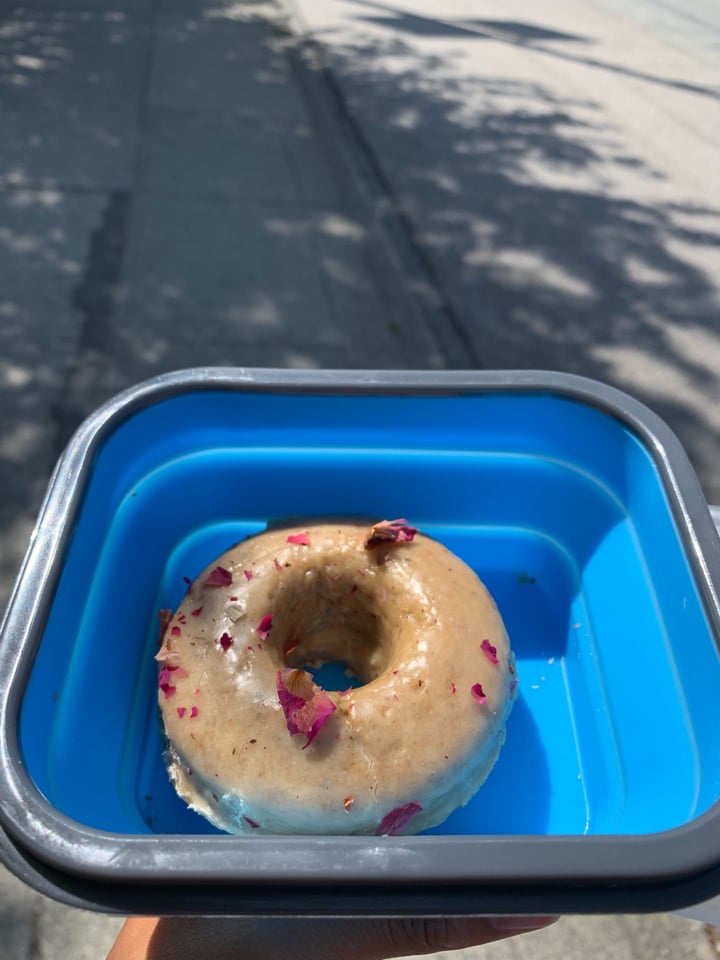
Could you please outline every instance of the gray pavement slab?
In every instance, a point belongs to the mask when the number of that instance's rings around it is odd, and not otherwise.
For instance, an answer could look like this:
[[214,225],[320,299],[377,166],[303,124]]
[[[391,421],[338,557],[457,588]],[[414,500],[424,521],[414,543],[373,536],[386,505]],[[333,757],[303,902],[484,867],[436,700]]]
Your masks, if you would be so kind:
[[257,117],[151,106],[147,112],[141,164],[137,184],[139,192],[157,195],[213,199],[233,199],[254,198],[266,203],[291,203],[296,202],[298,187],[294,174],[294,135],[284,127],[271,124]]
[[303,106],[295,86],[290,83],[289,67],[283,52],[284,39],[262,22],[180,17],[164,15],[160,18],[148,101],[153,105],[171,106],[192,109],[243,113],[248,112],[256,113],[259,107],[268,120],[291,122],[304,114]]
[[125,17],[122,13],[115,15],[48,8],[39,10],[24,10],[0,23],[0,76],[2,83],[2,101],[32,109],[38,100],[58,104],[101,103],[107,107],[136,102],[146,80],[147,60],[151,45],[151,35],[145,23]]
[[[125,345],[133,372],[155,373],[160,367],[207,363],[247,365],[316,366],[347,365],[356,349],[361,358],[368,341],[355,343],[343,327],[342,318],[332,308],[313,263],[317,236],[328,222],[296,209],[259,210],[250,205],[148,196],[136,198],[130,237],[130,253],[124,273],[125,296],[118,307],[118,340]],[[380,344],[389,340],[387,326],[380,321],[384,305],[371,299],[368,319],[379,332]],[[349,237],[339,237],[334,246],[353,245],[355,225],[337,219],[338,229],[345,227]]]
[[137,121],[135,107],[111,109],[101,106],[35,100],[31,111],[24,103],[9,103],[7,97],[3,107],[3,136],[0,142],[0,187],[48,188],[109,190],[115,188],[129,188],[133,174],[133,164],[137,149]]

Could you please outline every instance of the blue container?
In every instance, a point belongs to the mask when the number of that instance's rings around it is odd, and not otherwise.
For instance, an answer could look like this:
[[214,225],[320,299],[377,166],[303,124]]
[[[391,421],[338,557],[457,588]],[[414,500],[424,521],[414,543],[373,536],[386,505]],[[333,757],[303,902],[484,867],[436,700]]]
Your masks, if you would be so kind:
[[[71,903],[122,912],[460,913],[666,909],[696,902],[720,891],[720,679],[718,586],[720,547],[711,517],[685,455],[666,426],[631,398],[585,379],[539,373],[367,373],[201,370],[160,377],[120,396],[83,424],[56,469],[0,638],[0,668],[8,679],[2,699],[0,813],[9,865],[35,887]],[[339,515],[404,516],[463,558],[490,588],[505,619],[518,661],[520,686],[500,760],[474,801],[424,836],[405,838],[230,837],[221,835],[179,801],[166,776],[155,704],[157,609],[177,606],[190,580],[225,548],[281,516]]]

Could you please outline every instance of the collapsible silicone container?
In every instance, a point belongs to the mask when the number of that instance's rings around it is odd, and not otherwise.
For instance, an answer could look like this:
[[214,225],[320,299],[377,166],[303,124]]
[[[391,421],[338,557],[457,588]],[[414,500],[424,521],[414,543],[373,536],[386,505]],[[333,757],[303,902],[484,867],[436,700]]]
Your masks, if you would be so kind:
[[[694,473],[676,438],[656,416],[626,395],[590,380],[550,373],[379,373],[201,369],[163,376],[123,393],[83,423],[55,470],[0,636],[0,815],[3,857],[13,870],[38,889],[71,904],[126,913],[456,914],[665,910],[703,901],[720,892],[720,699],[719,612],[720,542]],[[346,515],[407,519],[463,557],[489,586],[505,619],[517,658],[520,683],[501,758],[475,799],[433,831],[416,837],[231,837],[218,833],[177,799],[164,770],[156,702],[157,609],[177,606],[190,579],[229,545],[282,516]]]

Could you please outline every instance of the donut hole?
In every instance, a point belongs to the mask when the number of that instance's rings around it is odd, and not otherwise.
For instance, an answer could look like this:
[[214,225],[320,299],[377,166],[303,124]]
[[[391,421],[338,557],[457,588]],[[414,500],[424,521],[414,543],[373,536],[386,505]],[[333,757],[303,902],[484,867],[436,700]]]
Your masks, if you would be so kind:
[[383,592],[374,583],[375,578],[354,576],[335,571],[331,566],[321,569],[311,568],[296,573],[287,570],[274,601],[272,641],[283,666],[310,670],[324,689],[344,689],[369,683],[385,671],[390,661],[392,652],[392,636],[383,607]]

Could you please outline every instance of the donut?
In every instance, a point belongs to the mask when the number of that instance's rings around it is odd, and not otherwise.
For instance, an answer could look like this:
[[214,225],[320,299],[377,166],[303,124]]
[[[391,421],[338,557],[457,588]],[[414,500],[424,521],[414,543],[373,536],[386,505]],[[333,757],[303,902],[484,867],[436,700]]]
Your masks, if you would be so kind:
[[[158,696],[168,774],[180,798],[219,829],[231,833],[395,835],[418,832],[442,822],[456,807],[466,804],[487,777],[499,753],[516,687],[515,667],[506,630],[493,598],[472,570],[442,544],[401,521],[313,521],[269,529],[236,544],[209,565],[191,585],[176,612],[162,611]],[[342,689],[324,689],[312,672],[327,663],[341,665]]]

